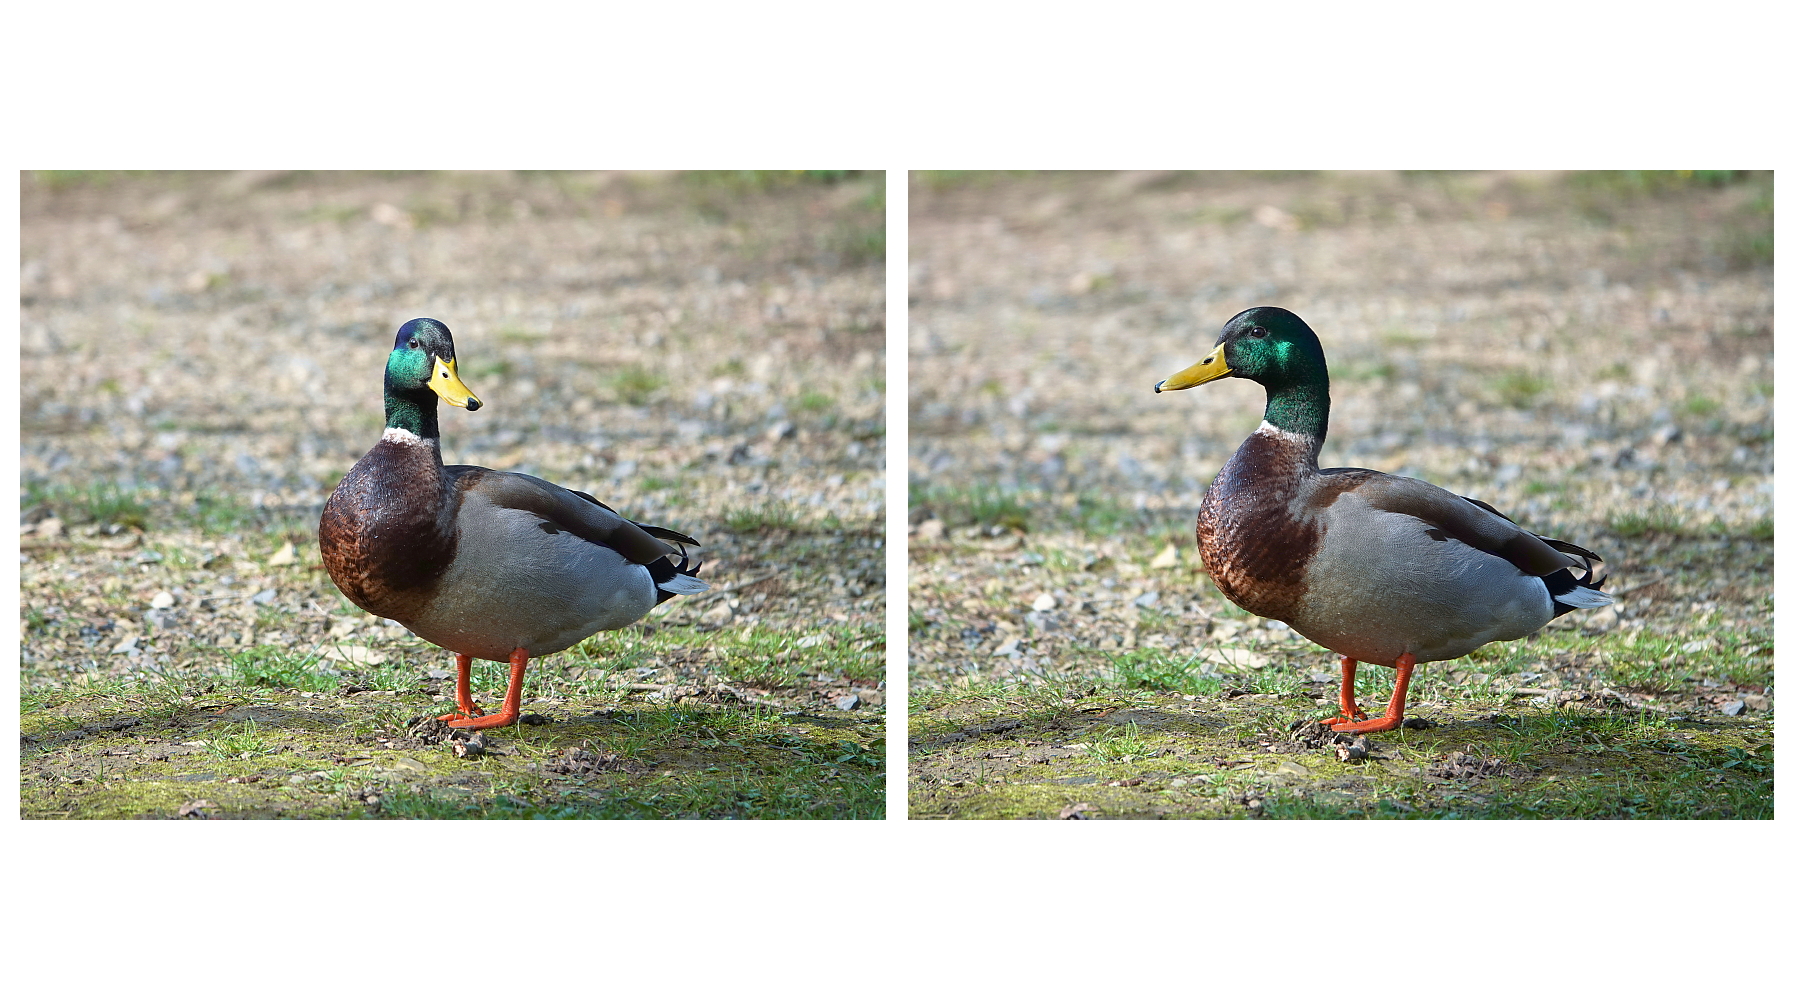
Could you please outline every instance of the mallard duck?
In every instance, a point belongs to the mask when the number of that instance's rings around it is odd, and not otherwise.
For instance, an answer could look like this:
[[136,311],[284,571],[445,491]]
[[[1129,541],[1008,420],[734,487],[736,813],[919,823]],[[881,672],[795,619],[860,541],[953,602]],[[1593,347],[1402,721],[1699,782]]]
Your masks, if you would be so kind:
[[[1258,306],[1232,317],[1208,356],[1156,385],[1155,392],[1182,390],[1231,376],[1259,382],[1268,392],[1264,420],[1225,464],[1204,496],[1197,519],[1197,541],[1206,572],[1226,597],[1250,613],[1282,621],[1304,637],[1341,655],[1340,717],[1323,721],[1342,733],[1378,732],[1401,726],[1408,686],[1416,664],[1458,658],[1487,643],[1522,638],[1567,612],[1612,604],[1594,573],[1599,556],[1581,547],[1529,533],[1487,504],[1414,479],[1361,468],[1318,468],[1317,458],[1329,426],[1329,378],[1323,350],[1314,332],[1296,315],[1280,308]],[[1354,677],[1359,661],[1396,669],[1396,681],[1384,717],[1368,718],[1354,701]]]
[[[669,598],[708,590],[684,548],[699,545],[689,536],[632,522],[586,493],[567,490],[536,477],[466,465],[443,465],[439,447],[437,398],[473,412],[483,405],[459,378],[451,330],[438,320],[419,318],[401,326],[385,370],[386,427],[381,439],[344,477],[325,505],[319,528],[319,547],[328,572],[344,595],[367,612],[395,620],[420,637],[457,654],[456,713],[438,716],[456,729],[508,726],[517,722],[528,661],[572,646],[599,631],[627,627]],[[469,681],[473,658],[509,662],[510,682],[500,713],[487,716],[471,697]]]

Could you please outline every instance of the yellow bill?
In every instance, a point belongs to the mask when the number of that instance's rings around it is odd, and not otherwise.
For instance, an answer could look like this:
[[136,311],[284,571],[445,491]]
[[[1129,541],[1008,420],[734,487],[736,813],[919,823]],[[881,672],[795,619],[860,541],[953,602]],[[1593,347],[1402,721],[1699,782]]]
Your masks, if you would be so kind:
[[444,400],[452,405],[474,411],[480,408],[482,403],[460,379],[456,370],[454,359],[444,360],[437,356],[432,370],[429,387]]
[[1212,352],[1195,364],[1160,382],[1154,388],[1155,393],[1166,391],[1188,389],[1232,374],[1232,370],[1227,366],[1223,345],[1217,345]]

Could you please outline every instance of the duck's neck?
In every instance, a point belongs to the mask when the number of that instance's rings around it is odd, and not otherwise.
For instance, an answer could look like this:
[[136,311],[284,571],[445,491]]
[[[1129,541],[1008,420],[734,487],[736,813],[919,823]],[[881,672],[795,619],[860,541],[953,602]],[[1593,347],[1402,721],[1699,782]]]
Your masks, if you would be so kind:
[[388,430],[398,430],[434,445],[439,445],[439,437],[436,396],[427,390],[409,391],[402,392],[388,389],[385,394],[386,426]]
[[1310,459],[1316,458],[1326,436],[1330,405],[1328,382],[1323,378],[1318,381],[1284,385],[1268,390],[1264,422],[1282,432],[1307,441]]

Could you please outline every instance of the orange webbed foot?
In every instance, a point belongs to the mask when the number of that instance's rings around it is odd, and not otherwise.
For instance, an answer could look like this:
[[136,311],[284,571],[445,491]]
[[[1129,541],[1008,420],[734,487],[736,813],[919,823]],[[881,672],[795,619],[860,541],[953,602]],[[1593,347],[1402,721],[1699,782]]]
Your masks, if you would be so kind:
[[456,720],[477,718],[485,714],[481,707],[476,703],[470,705],[469,708],[437,716],[438,720],[452,723]]
[[456,729],[474,729],[495,728],[513,725],[520,718],[517,712],[501,712],[476,718],[469,718],[448,722],[448,727]]
[[1399,727],[1401,716],[1384,716],[1373,719],[1364,720],[1359,712],[1359,721],[1349,721],[1345,718],[1325,720],[1322,724],[1330,725],[1335,732],[1361,734],[1385,731]]

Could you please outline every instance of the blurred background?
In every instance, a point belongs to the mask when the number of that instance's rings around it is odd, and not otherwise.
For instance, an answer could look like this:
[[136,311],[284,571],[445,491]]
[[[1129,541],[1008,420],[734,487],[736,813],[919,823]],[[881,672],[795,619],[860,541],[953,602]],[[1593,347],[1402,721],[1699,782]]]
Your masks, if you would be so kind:
[[[165,668],[213,661],[205,647],[329,639],[329,621],[306,622],[308,600],[330,613],[343,605],[316,565],[316,517],[334,484],[381,435],[383,365],[399,324],[418,315],[439,318],[453,329],[464,380],[486,404],[477,414],[442,408],[444,460],[526,472],[593,494],[632,518],[690,533],[705,544],[717,593],[685,605],[720,621],[812,624],[882,614],[884,204],[882,172],[602,173],[24,173],[21,181],[21,470],[27,672],[53,678],[132,665]],[[828,558],[784,570],[786,590],[762,583],[758,598],[728,592],[759,557],[741,548],[795,532],[836,543]],[[243,618],[198,606],[236,574],[291,614]]]
[[[1639,515],[1693,524],[1751,527],[1770,514],[1772,337],[1771,177],[1734,172],[1630,173],[1057,174],[917,173],[912,188],[910,471],[920,506],[936,506],[937,492],[982,485],[1017,493],[1085,494],[1116,501],[1123,510],[1188,508],[1262,412],[1262,389],[1220,386],[1186,396],[1154,396],[1152,384],[1207,353],[1227,318],[1252,305],[1277,305],[1302,315],[1324,341],[1333,378],[1333,424],[1323,464],[1360,464],[1470,487],[1548,527],[1575,502],[1578,518]],[[1578,497],[1554,499],[1527,489],[1516,470],[1544,457],[1553,481],[1576,480]]]

